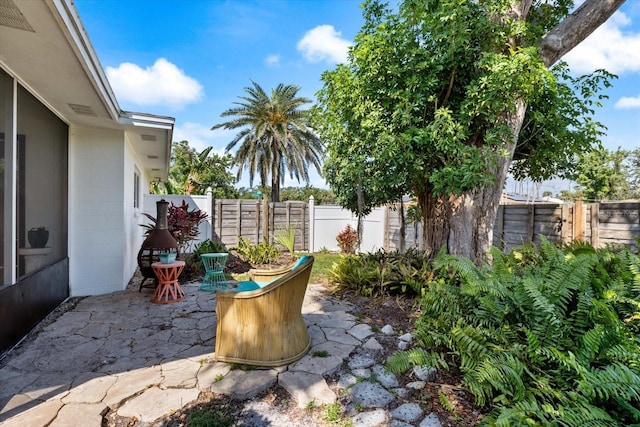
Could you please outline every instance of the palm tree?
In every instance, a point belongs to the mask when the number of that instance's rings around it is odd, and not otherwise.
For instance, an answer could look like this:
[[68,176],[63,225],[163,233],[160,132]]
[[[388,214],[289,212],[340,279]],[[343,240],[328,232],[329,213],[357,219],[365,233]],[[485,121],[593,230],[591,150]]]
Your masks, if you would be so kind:
[[249,171],[250,183],[252,187],[255,174],[259,175],[262,184],[265,188],[271,178],[271,201],[279,201],[280,186],[284,184],[285,169],[288,169],[290,177],[309,182],[308,167],[312,164],[320,174],[321,172],[322,142],[308,125],[306,111],[299,107],[310,102],[308,98],[297,97],[299,86],[279,84],[270,96],[256,83],[252,81],[253,86],[244,89],[249,95],[238,97],[243,101],[233,103],[239,106],[224,111],[220,117],[235,117],[234,119],[213,126],[212,130],[220,128],[241,130],[226,147],[227,151],[240,144],[232,162],[238,167],[237,179],[240,180],[244,168]]

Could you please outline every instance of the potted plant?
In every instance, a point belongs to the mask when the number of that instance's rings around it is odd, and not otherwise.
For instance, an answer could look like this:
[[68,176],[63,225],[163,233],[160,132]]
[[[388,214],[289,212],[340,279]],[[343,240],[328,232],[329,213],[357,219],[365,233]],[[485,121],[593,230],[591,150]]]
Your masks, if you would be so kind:
[[43,226],[38,226],[40,227],[35,227],[30,229],[27,236],[31,247],[34,248],[44,248],[48,240],[49,234],[49,230]]

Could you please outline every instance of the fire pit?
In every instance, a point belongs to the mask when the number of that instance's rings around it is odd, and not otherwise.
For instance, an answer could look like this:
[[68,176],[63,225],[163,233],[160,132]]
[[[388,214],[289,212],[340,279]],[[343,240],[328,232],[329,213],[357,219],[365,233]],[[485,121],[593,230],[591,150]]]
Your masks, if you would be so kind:
[[179,254],[178,247],[178,243],[168,229],[167,222],[168,209],[169,203],[163,199],[156,202],[157,208],[156,224],[154,228],[150,230],[138,253],[137,260],[139,269],[143,278],[140,284],[139,291],[141,291],[147,279],[153,279],[153,285],[148,285],[155,287],[158,285],[158,279],[152,267],[152,263],[159,262],[161,253],[175,253],[177,257]]

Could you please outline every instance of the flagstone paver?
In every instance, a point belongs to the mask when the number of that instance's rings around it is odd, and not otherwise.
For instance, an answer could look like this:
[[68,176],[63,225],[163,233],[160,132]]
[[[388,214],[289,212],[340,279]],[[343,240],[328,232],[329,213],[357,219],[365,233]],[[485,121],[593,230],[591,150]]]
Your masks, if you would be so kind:
[[[321,285],[309,285],[303,305],[303,314],[311,335],[312,347],[308,354],[288,366],[247,370],[232,369],[230,364],[215,362],[215,293],[199,291],[199,283],[184,284],[185,300],[175,304],[157,305],[150,302],[150,290],[138,292],[137,285],[113,294],[82,298],[73,308],[38,326],[32,335],[0,361],[0,424],[4,426],[101,426],[107,412],[149,425],[196,400],[202,392],[221,393],[246,402],[240,414],[246,425],[296,425],[287,416],[252,398],[276,384],[284,388],[301,408],[337,402],[337,394],[349,389],[355,403],[363,407],[380,408],[350,415],[354,427],[392,420],[397,426],[420,417],[411,405],[397,410],[395,420],[391,411],[401,404],[401,396],[410,393],[399,386],[396,378],[377,365],[373,369],[375,356],[383,350],[369,325],[357,324],[355,316],[347,312],[353,307],[349,302],[331,299]],[[328,386],[327,377],[340,372],[337,392]],[[430,414],[421,421],[438,425],[436,414]],[[359,360],[367,360],[367,366],[357,367]],[[316,427],[321,425],[306,422],[305,427]],[[394,335],[393,328],[384,328],[389,335]],[[377,376],[381,382],[368,382]]]

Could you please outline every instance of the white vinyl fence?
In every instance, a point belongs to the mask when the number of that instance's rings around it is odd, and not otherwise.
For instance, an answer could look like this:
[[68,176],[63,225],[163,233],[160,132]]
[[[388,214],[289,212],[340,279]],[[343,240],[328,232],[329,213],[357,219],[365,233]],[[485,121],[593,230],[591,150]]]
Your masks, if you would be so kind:
[[[239,234],[258,244],[264,236],[264,228],[268,229],[268,239],[272,243],[274,231],[278,224],[292,224],[296,229],[296,250],[300,251],[317,252],[324,249],[335,252],[340,250],[336,239],[337,235],[349,224],[357,230],[357,217],[349,211],[335,205],[315,205],[313,197],[307,203],[299,202],[268,202],[266,211],[262,200],[223,201],[213,200],[210,193],[206,195],[145,195],[143,212],[156,217],[156,202],[163,199],[176,205],[181,205],[183,200],[187,202],[190,210],[199,209],[208,215],[207,220],[200,224],[200,234],[190,247],[206,239],[219,239],[230,248],[237,244]],[[399,231],[394,231],[388,238],[385,246],[385,234],[389,233],[389,224],[395,222],[391,217],[396,212],[385,207],[374,209],[371,214],[363,219],[363,238],[361,244],[361,252],[374,252],[381,248],[398,247]],[[237,210],[220,209],[220,206],[238,206]],[[146,217],[141,216],[140,224],[149,222]],[[269,216],[264,220],[265,210]],[[217,205],[221,213],[215,212]],[[300,205],[306,208],[300,212]],[[251,208],[246,210],[245,205]],[[292,214],[295,209],[296,215]]]

